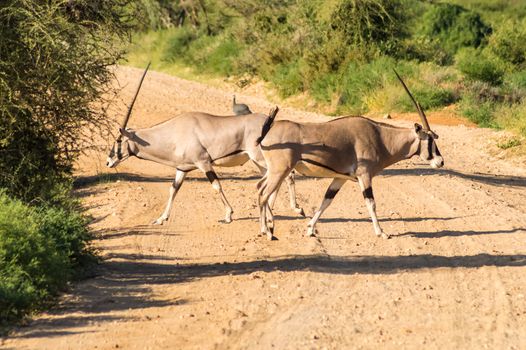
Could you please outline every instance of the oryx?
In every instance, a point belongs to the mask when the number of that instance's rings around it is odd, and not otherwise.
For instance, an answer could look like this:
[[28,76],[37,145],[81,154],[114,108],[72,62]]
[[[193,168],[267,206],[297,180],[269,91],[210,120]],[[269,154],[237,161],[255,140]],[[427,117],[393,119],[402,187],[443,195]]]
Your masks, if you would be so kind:
[[307,235],[312,237],[316,232],[315,225],[321,215],[347,180],[357,181],[362,191],[374,228],[375,235],[389,239],[389,235],[383,232],[378,223],[372,187],[372,178],[385,168],[397,162],[417,155],[435,168],[443,167],[444,162],[435,141],[439,137],[430,128],[424,111],[409,91],[399,75],[395,72],[414,104],[421,118],[423,126],[416,124],[411,128],[402,128],[374,121],[364,117],[344,117],[325,123],[298,123],[290,121],[274,121],[270,117],[265,124],[261,139],[261,146],[267,166],[267,174],[258,182],[261,232],[271,239],[273,238],[273,229],[269,229],[266,219],[267,215],[273,225],[273,217],[267,213],[267,201],[279,187],[285,177],[293,169],[306,176],[334,178],[326,192],[322,203],[308,224]]
[[[168,201],[164,212],[153,224],[161,224],[169,218],[173,201],[188,172],[198,169],[204,173],[214,188],[220,195],[226,212],[224,221],[230,223],[233,211],[222,190],[218,177],[214,171],[213,166],[219,166],[228,167],[241,165],[252,159],[263,175],[266,171],[266,165],[259,146],[255,141],[261,134],[262,127],[267,117],[263,114],[252,114],[241,116],[218,116],[197,112],[190,112],[182,114],[152,127],[136,130],[126,128],[134,102],[140,89],[140,85],[119,130],[119,134],[107,158],[107,167],[114,167],[131,156],[167,165],[176,168],[175,179],[171,186]],[[291,206],[297,213],[304,215],[303,210],[296,204],[293,174],[287,174]],[[274,118],[278,110],[277,108],[272,112]]]

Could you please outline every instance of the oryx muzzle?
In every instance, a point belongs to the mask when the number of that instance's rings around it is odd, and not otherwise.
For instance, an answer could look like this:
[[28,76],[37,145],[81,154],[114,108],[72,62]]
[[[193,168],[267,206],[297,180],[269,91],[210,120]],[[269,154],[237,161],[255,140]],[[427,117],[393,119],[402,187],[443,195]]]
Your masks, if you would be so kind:
[[129,147],[125,150],[128,152],[126,156],[122,153],[123,147],[122,145],[123,141],[123,133],[126,129],[127,124],[131,115],[132,110],[149,67],[150,67],[151,62],[149,62],[142,76],[134,96],[129,107],[128,108],[127,113],[122,121],[119,129],[119,133],[113,146],[109,154],[107,161],[107,166],[111,168],[117,165],[121,161],[129,156]]

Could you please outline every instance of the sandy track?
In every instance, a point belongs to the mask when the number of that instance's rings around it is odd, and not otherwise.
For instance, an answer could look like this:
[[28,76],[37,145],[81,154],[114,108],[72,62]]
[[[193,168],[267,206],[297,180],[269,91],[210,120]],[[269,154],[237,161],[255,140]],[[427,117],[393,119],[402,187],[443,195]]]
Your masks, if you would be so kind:
[[[79,193],[94,220],[92,226],[98,237],[95,243],[105,259],[95,277],[76,284],[54,311],[40,315],[2,341],[2,349],[198,349],[411,348],[517,349],[526,348],[526,166],[493,158],[489,153],[496,132],[459,126],[436,126],[447,167],[434,171],[418,160],[404,161],[376,178],[374,188],[383,229],[395,235],[391,240],[376,239],[357,184],[347,183],[319,222],[317,238],[304,238],[307,221],[288,209],[285,190],[277,200],[276,241],[270,242],[258,235],[255,188],[258,172],[250,166],[221,170],[225,192],[235,210],[233,224],[220,224],[223,212],[220,200],[202,174],[193,173],[180,190],[169,224],[161,227],[147,225],[161,213],[174,170],[134,158],[119,166],[118,172],[104,170],[105,152],[94,152],[79,163]],[[130,125],[138,127],[151,125],[185,110],[198,110],[229,114],[232,93],[152,72],[145,82]],[[320,202],[330,180],[299,178],[296,185],[299,201],[309,216]],[[131,68],[118,68],[118,81],[127,85],[122,98],[128,101],[141,72]],[[324,116],[283,108],[278,117],[300,120],[326,120]],[[265,112],[272,106],[266,99],[239,95],[239,100],[249,104],[253,110]],[[402,126],[411,122],[392,121]]]

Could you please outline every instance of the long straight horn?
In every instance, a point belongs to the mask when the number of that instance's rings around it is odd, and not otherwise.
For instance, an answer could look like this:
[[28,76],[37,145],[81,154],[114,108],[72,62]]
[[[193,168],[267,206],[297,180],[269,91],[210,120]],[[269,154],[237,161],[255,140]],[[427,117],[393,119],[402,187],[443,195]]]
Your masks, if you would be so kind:
[[407,93],[411,99],[417,110],[419,114],[422,121],[424,130],[431,131],[427,118],[423,110],[420,105],[415,99],[402,79],[395,69],[393,69],[393,70]]
[[133,107],[144,79],[147,72],[150,66],[151,62],[149,62],[143,74],[133,99],[129,107],[126,115],[122,123],[121,124],[121,128],[124,129],[126,128],[128,121],[131,115],[132,109]]

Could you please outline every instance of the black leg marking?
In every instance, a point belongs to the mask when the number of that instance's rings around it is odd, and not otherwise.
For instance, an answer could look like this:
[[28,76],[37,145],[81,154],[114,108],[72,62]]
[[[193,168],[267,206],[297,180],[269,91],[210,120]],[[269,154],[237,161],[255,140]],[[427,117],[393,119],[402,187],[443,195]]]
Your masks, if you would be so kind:
[[362,192],[365,199],[374,199],[372,187],[369,187],[367,188]]
[[328,189],[325,194],[325,198],[328,199],[333,199],[335,196],[339,191],[339,189],[335,189],[329,188]]
[[218,178],[215,172],[213,171],[206,171],[205,175],[212,184],[215,180],[219,179]]

